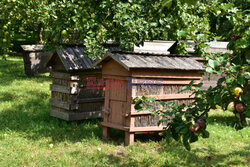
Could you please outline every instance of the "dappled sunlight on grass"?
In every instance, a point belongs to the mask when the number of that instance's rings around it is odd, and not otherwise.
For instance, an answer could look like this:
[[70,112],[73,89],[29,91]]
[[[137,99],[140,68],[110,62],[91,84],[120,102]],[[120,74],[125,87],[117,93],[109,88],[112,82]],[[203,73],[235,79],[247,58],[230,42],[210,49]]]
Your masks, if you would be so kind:
[[181,143],[174,141],[170,143],[166,143],[165,139],[153,133],[136,135],[135,138],[136,142],[133,146],[123,147],[124,137],[124,132],[112,129],[111,134],[111,140],[102,140],[102,130],[100,125],[101,119],[86,120],[75,122],[68,122],[50,117],[49,114],[50,107],[49,102],[50,97],[49,86],[51,80],[48,74],[42,74],[35,77],[29,77],[25,76],[21,58],[14,57],[6,61],[0,61],[0,162],[0,166],[248,166],[250,154],[249,144],[249,127],[238,131],[233,128],[234,115],[229,112],[220,112],[214,111],[209,113],[208,128],[210,135],[210,139],[201,139],[196,143],[191,144],[192,150],[189,152],[185,150]]

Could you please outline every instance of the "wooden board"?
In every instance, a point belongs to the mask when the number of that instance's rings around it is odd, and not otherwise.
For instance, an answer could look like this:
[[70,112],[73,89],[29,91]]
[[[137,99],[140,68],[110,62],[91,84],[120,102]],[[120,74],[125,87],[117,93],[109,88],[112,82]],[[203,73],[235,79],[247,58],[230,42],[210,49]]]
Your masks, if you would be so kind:
[[71,73],[57,72],[53,71],[51,74],[52,77],[55,78],[69,80],[76,81],[80,80],[79,76],[75,76],[70,74]]
[[[137,84],[153,85],[187,85],[193,80],[189,79],[176,79],[168,78],[170,79],[157,78],[159,79],[151,78],[132,78],[131,83],[134,84],[139,85]],[[200,83],[200,78],[198,79],[194,79],[195,81],[194,85],[198,85],[196,84]]]
[[79,104],[84,103],[100,102],[104,102],[104,97],[99,97],[97,98],[82,98],[77,100],[78,105]]
[[71,103],[57,100],[58,99],[51,98],[50,100],[50,104],[53,106],[60,108],[62,108],[68,110],[77,110],[78,108],[78,104]]
[[67,121],[74,121],[86,119],[96,118],[100,118],[102,117],[102,113],[101,111],[87,112],[64,112],[53,109],[51,109],[50,114],[53,117],[59,118]]
[[[173,100],[184,99],[188,99],[193,98],[195,97],[190,95],[192,94],[171,94],[167,95],[163,95],[161,96],[155,95],[149,95],[146,97],[153,97],[157,99],[158,100]],[[134,99],[136,97],[142,98],[140,97],[142,96],[136,96],[131,98]]]
[[64,93],[71,94],[78,94],[78,87],[73,87],[67,86],[57,85],[51,84],[50,87],[51,92],[52,91]]
[[132,72],[132,77],[136,77],[151,78],[163,78],[180,79],[201,79],[202,77],[202,76],[199,71],[192,71],[178,70],[172,71],[174,70],[164,70],[146,69],[134,69]]

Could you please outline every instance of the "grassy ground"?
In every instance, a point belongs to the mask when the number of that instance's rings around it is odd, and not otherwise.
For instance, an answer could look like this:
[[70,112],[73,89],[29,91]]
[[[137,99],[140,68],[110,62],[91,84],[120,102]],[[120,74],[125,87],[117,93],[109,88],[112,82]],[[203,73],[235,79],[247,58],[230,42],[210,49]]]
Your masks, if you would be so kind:
[[32,78],[26,77],[24,73],[22,59],[14,57],[6,61],[0,61],[0,166],[250,166],[250,148],[249,127],[237,132],[232,126],[233,117],[232,113],[214,111],[210,115],[208,129],[211,134],[209,139],[202,139],[192,145],[192,149],[190,152],[186,151],[182,145],[174,141],[168,144],[162,139],[153,135],[136,135],[136,141],[135,145],[127,147],[123,147],[123,139],[124,135],[121,131],[111,130],[111,136],[113,140],[105,141],[101,140],[101,129],[99,125],[100,120],[93,120],[69,123],[49,116],[49,102],[50,94],[49,89],[50,79],[48,75],[40,75]]

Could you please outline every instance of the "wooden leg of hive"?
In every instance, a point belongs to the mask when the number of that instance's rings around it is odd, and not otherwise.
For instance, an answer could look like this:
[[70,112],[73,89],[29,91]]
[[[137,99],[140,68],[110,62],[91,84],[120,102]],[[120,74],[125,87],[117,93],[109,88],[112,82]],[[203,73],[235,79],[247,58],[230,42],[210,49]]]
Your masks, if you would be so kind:
[[127,146],[134,143],[134,133],[128,132],[126,130],[125,135],[125,146]]
[[103,139],[108,139],[110,136],[110,128],[108,127],[103,126]]

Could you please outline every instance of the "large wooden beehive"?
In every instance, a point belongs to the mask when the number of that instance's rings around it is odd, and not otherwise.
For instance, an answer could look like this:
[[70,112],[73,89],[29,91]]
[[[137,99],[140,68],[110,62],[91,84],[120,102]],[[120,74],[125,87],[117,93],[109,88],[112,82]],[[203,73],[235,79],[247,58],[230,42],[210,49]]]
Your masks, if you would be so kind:
[[111,127],[125,131],[125,145],[128,145],[134,142],[134,134],[139,133],[163,131],[164,124],[159,126],[157,124],[160,118],[152,116],[150,111],[137,112],[131,102],[133,98],[143,96],[154,97],[158,100],[168,101],[177,100],[179,104],[185,103],[189,103],[194,99],[190,96],[190,92],[184,92],[180,94],[178,93],[184,85],[189,84],[191,80],[195,80],[198,85],[202,77],[199,72],[202,70],[202,65],[197,61],[187,57],[178,57],[178,55],[158,55],[138,53],[118,52],[110,52],[102,59],[95,63],[95,65],[102,65],[102,75],[106,82],[105,93],[104,115],[104,119],[102,123],[103,129],[103,137],[108,139]]
[[69,121],[79,120],[93,118],[98,118],[102,117],[102,109],[104,101],[103,93],[103,89],[89,89],[87,86],[87,78],[92,77],[97,79],[101,79],[101,67],[99,66],[94,68],[92,65],[94,61],[84,54],[84,47],[78,46],[73,46],[62,49],[57,49],[56,51],[49,59],[47,65],[52,67],[51,77],[52,75],[52,84],[50,85],[51,95],[52,97],[50,101],[51,107],[50,115],[55,117]]

